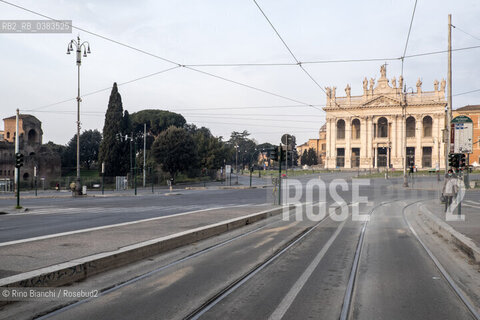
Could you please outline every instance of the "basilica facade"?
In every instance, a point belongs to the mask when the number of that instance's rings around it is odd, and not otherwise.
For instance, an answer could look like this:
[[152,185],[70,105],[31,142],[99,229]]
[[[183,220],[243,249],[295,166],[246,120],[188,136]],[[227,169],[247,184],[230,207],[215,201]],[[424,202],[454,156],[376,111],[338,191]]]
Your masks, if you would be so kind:
[[445,80],[433,82],[433,91],[423,91],[420,78],[416,84],[416,90],[411,88],[404,94],[402,89],[404,85],[402,77],[387,79],[386,65],[382,65],[380,69],[380,76],[379,81],[363,79],[363,96],[351,96],[351,88],[348,84],[345,89],[346,96],[336,97],[336,87],[326,88],[327,98],[325,110],[326,114],[326,156],[325,167],[330,169],[341,168],[387,168],[402,169],[404,165],[404,149],[406,152],[406,163],[408,167],[413,166],[420,169],[445,168],[445,152],[443,140],[445,124],[445,108],[447,103],[445,97]]

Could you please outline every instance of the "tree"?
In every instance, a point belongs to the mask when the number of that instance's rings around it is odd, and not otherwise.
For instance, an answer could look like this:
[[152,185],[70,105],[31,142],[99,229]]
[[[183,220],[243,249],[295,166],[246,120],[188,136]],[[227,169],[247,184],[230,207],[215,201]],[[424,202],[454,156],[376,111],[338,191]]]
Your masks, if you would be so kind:
[[313,148],[309,148],[308,150],[307,157],[307,165],[316,165],[318,164],[318,160],[317,155],[314,149]]
[[[92,164],[98,162],[99,149],[102,138],[101,133],[97,130],[85,130],[80,136],[80,163],[84,168],[89,169],[91,168]],[[75,134],[69,142],[64,150],[62,154],[62,166],[75,168],[76,164],[77,134]]]
[[159,134],[152,146],[152,152],[155,160],[161,165],[162,169],[170,174],[171,178],[175,179],[176,176],[179,172],[187,170],[198,161],[197,158],[196,148],[192,137],[184,128],[178,128],[174,126],[171,126],[167,129]]
[[[251,134],[247,132],[249,131],[244,130],[243,132],[235,132],[237,131],[232,132],[230,138],[229,143],[234,149],[237,145],[236,155],[234,152],[232,161],[235,162],[236,160],[240,167],[244,167],[245,165],[249,165],[256,151],[257,147],[256,142],[253,140],[247,137]],[[235,158],[238,157],[238,159]]]
[[308,157],[307,150],[304,150],[304,151],[301,157],[301,163],[302,167],[304,165],[309,165],[307,164],[308,162]]
[[131,135],[131,128],[128,128],[129,119],[127,111],[125,118],[124,116],[121,95],[119,94],[117,84],[114,82],[109,101],[107,111],[105,117],[105,121],[103,129],[103,139],[100,145],[99,158],[99,162],[105,162],[105,176],[117,176],[126,175],[129,170],[129,152],[125,152],[128,147],[128,143],[121,139],[127,134]]
[[168,111],[161,110],[155,109],[146,109],[138,112],[132,113],[131,117],[133,129],[136,132],[144,132],[144,124],[148,125],[147,126],[147,132],[154,136],[158,136],[162,131],[164,131],[171,126],[179,127],[179,128],[183,127],[186,123],[185,118],[180,114]]
[[231,159],[234,149],[222,141],[221,137],[217,137],[213,136],[208,128],[202,127],[198,130],[193,124],[188,127],[192,135],[197,149],[198,159],[198,167],[201,169],[218,170],[223,166],[227,159]]

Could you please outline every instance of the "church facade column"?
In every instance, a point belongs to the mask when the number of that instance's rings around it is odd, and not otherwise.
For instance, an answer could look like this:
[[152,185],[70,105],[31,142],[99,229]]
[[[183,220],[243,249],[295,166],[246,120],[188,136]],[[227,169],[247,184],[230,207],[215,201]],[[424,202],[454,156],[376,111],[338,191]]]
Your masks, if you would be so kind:
[[345,168],[351,168],[351,133],[352,135],[351,124],[352,119],[353,118],[349,117],[345,119],[345,164]]
[[415,117],[416,118],[415,135],[416,139],[415,150],[415,165],[418,169],[422,167],[422,160],[423,152],[422,147],[423,127],[423,117],[424,116],[420,115]]
[[367,116],[367,153],[368,163],[368,167],[371,168],[373,164],[372,160],[373,158],[372,152],[373,146],[373,121],[372,123],[373,117],[371,116]]
[[392,136],[390,140],[392,144],[391,146],[392,152],[391,156],[393,161],[392,161],[394,164],[396,157],[397,159],[397,147],[398,143],[397,141],[398,137],[397,130],[397,115],[394,115],[392,121]]
[[436,168],[437,164],[441,165],[439,157],[439,142],[442,142],[441,137],[439,133],[439,126],[438,128],[439,123],[438,116],[436,115],[432,115],[432,122],[433,120],[432,129],[432,134],[434,145],[433,143],[432,154],[432,167]]
[[330,121],[330,157],[329,168],[335,168],[336,166],[336,118],[331,118]]
[[330,118],[327,118],[326,121],[326,148],[325,153],[326,151],[325,158],[325,165],[324,163],[325,168],[330,168],[330,164],[331,150],[330,152],[331,144],[331,122]]
[[367,155],[367,117],[362,117],[360,120],[360,132],[361,130],[360,137],[361,141],[360,156],[361,158],[360,163],[362,168],[368,168]]

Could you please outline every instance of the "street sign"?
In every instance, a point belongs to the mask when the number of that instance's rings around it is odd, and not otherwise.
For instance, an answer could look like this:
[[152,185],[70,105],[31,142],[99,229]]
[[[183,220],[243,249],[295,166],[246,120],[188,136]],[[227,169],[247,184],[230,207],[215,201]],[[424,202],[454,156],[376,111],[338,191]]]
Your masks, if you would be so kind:
[[231,173],[231,165],[226,165],[225,168],[225,173],[227,174]]
[[452,121],[452,133],[453,153],[472,153],[473,149],[473,122],[469,117],[465,116],[456,116]]

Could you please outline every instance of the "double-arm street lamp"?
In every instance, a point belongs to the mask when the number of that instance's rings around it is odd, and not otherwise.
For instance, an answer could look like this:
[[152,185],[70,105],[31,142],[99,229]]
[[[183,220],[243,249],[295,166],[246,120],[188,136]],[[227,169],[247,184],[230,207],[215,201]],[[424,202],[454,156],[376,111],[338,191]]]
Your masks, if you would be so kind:
[[77,195],[81,195],[80,172],[80,129],[81,125],[80,120],[80,104],[81,100],[80,91],[80,70],[82,54],[82,48],[83,50],[83,57],[87,57],[87,54],[91,54],[89,42],[81,42],[79,35],[76,40],[72,39],[69,43],[67,49],[67,54],[69,54],[73,51],[76,51],[76,62],[78,70],[78,83],[77,106],[77,160],[77,177],[75,187],[75,192]]

